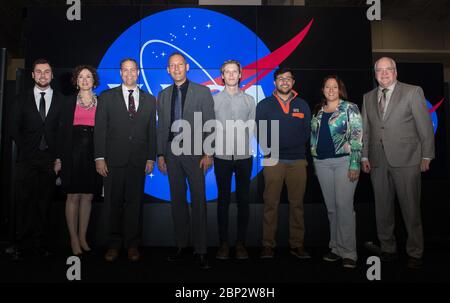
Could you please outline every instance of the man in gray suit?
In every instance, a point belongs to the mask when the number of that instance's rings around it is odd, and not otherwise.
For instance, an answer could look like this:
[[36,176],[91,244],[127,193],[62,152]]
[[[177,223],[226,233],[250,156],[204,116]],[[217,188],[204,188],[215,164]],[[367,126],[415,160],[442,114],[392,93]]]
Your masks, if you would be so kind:
[[432,123],[426,104],[423,91],[420,87],[406,84],[398,81],[395,61],[390,58],[384,57],[375,62],[375,76],[380,86],[364,95],[362,112],[364,133],[363,138],[362,168],[364,172],[370,173],[375,196],[375,203],[377,230],[378,236],[381,246],[381,260],[388,262],[398,259],[396,243],[394,234],[395,220],[395,212],[394,201],[396,192],[408,235],[406,246],[409,268],[418,268],[422,267],[423,243],[423,236],[420,204],[421,182],[421,173],[429,170],[430,163],[434,156],[434,136]]
[[[172,216],[174,221],[176,244],[178,249],[175,255],[168,257],[168,261],[180,261],[188,255],[188,248],[190,241],[190,232],[192,227],[192,242],[199,266],[203,269],[209,268],[206,255],[207,251],[207,230],[206,215],[205,174],[212,164],[213,149],[205,150],[203,146],[206,138],[212,139],[207,132],[202,132],[206,121],[214,121],[215,117],[214,108],[214,102],[209,88],[195,83],[187,79],[186,74],[190,68],[183,55],[179,53],[174,53],[169,57],[167,70],[175,83],[161,91],[157,99],[158,124],[157,131],[158,142],[157,146],[158,162],[158,169],[163,173],[168,173],[172,207]],[[186,199],[186,178],[189,185],[191,201],[192,217],[192,225],[190,217],[189,208]]]
[[141,258],[138,250],[141,234],[141,211],[145,177],[145,173],[149,174],[152,170],[156,156],[156,101],[153,96],[139,89],[136,82],[139,74],[138,63],[133,59],[122,59],[120,73],[123,83],[118,87],[104,91],[99,98],[95,121],[94,136],[94,144],[96,167],[97,172],[104,177],[105,201],[103,212],[107,230],[108,249],[105,255],[105,260],[111,262],[117,259],[122,244],[128,251],[128,260],[137,261]]

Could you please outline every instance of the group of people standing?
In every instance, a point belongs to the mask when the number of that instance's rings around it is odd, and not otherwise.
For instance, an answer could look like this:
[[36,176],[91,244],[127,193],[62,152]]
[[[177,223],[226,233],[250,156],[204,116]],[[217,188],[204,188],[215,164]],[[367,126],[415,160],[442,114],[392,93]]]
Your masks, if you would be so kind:
[[[249,195],[253,152],[249,143],[244,150],[237,150],[238,140],[250,142],[256,131],[258,140],[264,135],[266,142],[272,142],[271,136],[277,136],[278,148],[276,162],[263,167],[264,193],[263,229],[261,258],[268,259],[275,257],[278,210],[282,188],[286,185],[289,204],[289,244],[291,254],[301,259],[311,258],[304,246],[303,200],[307,178],[306,152],[309,147],[328,213],[330,228],[329,252],[322,257],[327,262],[341,261],[344,268],[355,268],[357,260],[356,229],[354,206],[354,194],[361,170],[370,173],[375,195],[376,222],[382,261],[393,261],[398,258],[394,232],[394,199],[397,194],[408,234],[407,249],[409,268],[418,268],[422,266],[423,240],[420,210],[420,172],[427,171],[434,156],[434,133],[421,88],[398,82],[395,61],[390,58],[381,58],[375,64],[375,76],[380,86],[364,95],[362,115],[357,105],[349,101],[344,83],[337,75],[326,76],[322,86],[322,99],[311,113],[308,103],[293,89],[295,82],[293,71],[287,68],[277,69],[274,74],[274,93],[257,104],[253,97],[240,90],[241,64],[234,60],[225,61],[220,70],[225,89],[212,96],[209,88],[188,80],[189,64],[181,53],[169,55],[167,70],[174,83],[161,91],[156,98],[138,87],[139,68],[135,59],[125,58],[120,65],[121,85],[105,91],[97,98],[93,91],[99,80],[94,68],[83,64],[74,70],[72,82],[77,88],[77,95],[67,100],[51,89],[52,69],[47,59],[39,59],[33,65],[32,76],[35,82],[33,90],[16,101],[12,110],[11,133],[19,149],[17,172],[18,192],[18,248],[14,257],[20,258],[24,250],[30,247],[45,255],[50,247],[48,217],[56,175],[60,175],[67,196],[66,216],[73,255],[79,255],[90,250],[86,237],[93,195],[100,191],[103,177],[105,203],[101,212],[108,240],[105,261],[114,262],[125,247],[129,261],[141,260],[139,248],[142,225],[141,207],[145,175],[153,171],[155,161],[160,172],[168,175],[177,251],[166,260],[176,262],[194,257],[201,269],[210,268],[207,256],[207,238],[205,174],[213,164],[218,188],[217,216],[220,245],[216,254],[217,259],[228,259],[232,255],[228,229],[232,179],[235,175],[237,206],[237,231],[234,255],[236,259],[247,259],[249,255],[245,245],[249,218]],[[214,132],[204,131],[205,122],[215,120],[218,125],[226,125],[227,121],[255,122],[257,128],[247,127],[241,137],[229,136],[230,129],[217,126]],[[232,148],[218,154],[204,142],[211,138],[212,133],[222,146],[234,140]],[[182,131],[181,121],[187,121],[191,127],[190,132]],[[173,146],[186,150],[186,142],[193,142],[186,152],[178,153]],[[268,149],[261,151],[266,159],[275,155]],[[271,121],[278,121],[278,133],[271,129]],[[191,204],[186,203],[187,184],[191,195]],[[202,133],[200,142],[194,136]],[[201,144],[200,153],[196,145]]]

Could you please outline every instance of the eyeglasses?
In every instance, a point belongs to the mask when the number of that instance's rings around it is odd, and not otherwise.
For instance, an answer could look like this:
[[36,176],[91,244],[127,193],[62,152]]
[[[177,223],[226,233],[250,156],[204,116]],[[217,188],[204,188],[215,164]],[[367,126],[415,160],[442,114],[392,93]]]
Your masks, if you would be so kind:
[[285,78],[281,77],[277,77],[276,80],[282,82],[290,82],[294,79],[290,77]]
[[387,68],[376,68],[375,71],[377,73],[381,73],[387,71],[387,72],[391,72],[395,70],[397,68],[393,67],[389,67]]

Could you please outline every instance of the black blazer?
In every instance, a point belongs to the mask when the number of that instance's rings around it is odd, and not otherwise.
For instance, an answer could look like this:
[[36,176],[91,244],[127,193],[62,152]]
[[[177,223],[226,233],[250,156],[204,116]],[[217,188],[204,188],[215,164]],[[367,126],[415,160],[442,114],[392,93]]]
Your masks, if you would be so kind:
[[156,101],[155,97],[146,92],[139,90],[139,106],[134,119],[130,119],[122,91],[122,87],[121,86],[104,91],[99,97],[96,113],[94,133],[94,144],[95,158],[105,158],[108,165],[115,166],[122,166],[129,165],[145,167],[146,160],[156,160]]
[[48,146],[48,151],[52,156],[56,158],[57,135],[60,121],[61,110],[64,103],[64,98],[57,92],[53,90],[51,105],[47,114],[45,121],[42,121],[34,97],[33,88],[27,92],[19,96],[12,105],[10,124],[10,133],[18,148],[18,161],[29,160],[39,151],[40,142],[43,132],[45,135],[45,139]]

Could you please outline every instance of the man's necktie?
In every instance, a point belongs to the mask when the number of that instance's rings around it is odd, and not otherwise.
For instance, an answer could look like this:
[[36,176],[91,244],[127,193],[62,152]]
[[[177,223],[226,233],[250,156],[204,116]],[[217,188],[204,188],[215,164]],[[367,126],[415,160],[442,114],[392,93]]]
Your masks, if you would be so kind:
[[387,96],[386,96],[389,89],[385,88],[383,88],[382,91],[382,95],[379,102],[379,110],[382,117],[384,117],[384,115],[386,107],[386,102]]
[[177,95],[175,100],[174,115],[174,122],[178,120],[182,119],[182,94],[181,90],[179,86],[177,86]]
[[127,90],[129,91],[128,102],[128,108],[129,116],[132,120],[133,119],[136,113],[136,109],[133,94],[133,90]]
[[41,117],[42,121],[45,121],[46,114],[46,110],[45,99],[44,97],[46,93],[44,92],[39,93],[41,94],[40,102],[39,107],[39,113]]
[[[43,122],[45,121],[46,115],[46,110],[45,99],[44,97],[46,93],[44,92],[40,92],[41,96],[39,106],[39,113]],[[39,146],[39,149],[42,150],[42,151],[47,149],[47,145],[45,139],[45,128],[44,131],[42,134]]]

